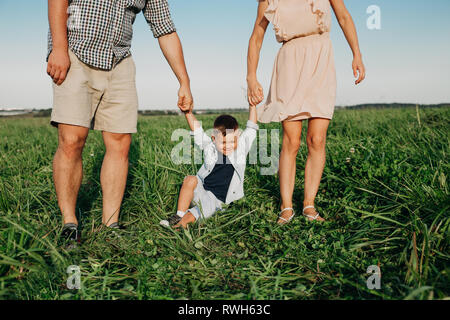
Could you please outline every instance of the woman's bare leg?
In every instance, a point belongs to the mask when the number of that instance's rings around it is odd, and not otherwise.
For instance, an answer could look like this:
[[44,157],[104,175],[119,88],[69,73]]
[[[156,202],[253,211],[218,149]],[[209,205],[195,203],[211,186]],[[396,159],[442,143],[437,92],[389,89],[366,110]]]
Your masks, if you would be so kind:
[[[282,202],[281,209],[288,208],[293,206],[293,192],[295,183],[296,165],[296,159],[300,145],[301,140],[302,122],[300,121],[282,121],[283,131],[283,135],[282,148],[280,156],[279,169],[279,173],[280,193]],[[285,220],[292,216],[293,212],[292,210],[286,210],[281,215]],[[285,222],[279,218],[278,223],[281,224]]]
[[[308,124],[307,141],[308,151],[308,155],[305,168],[305,177],[304,200],[303,205],[304,207],[312,205],[314,206],[314,202],[318,191],[325,164],[326,156],[326,152],[325,148],[327,131],[330,120],[323,118],[310,118]],[[305,214],[313,216],[317,213],[315,211],[312,207],[305,210]],[[325,220],[319,216],[317,220],[321,221]]]

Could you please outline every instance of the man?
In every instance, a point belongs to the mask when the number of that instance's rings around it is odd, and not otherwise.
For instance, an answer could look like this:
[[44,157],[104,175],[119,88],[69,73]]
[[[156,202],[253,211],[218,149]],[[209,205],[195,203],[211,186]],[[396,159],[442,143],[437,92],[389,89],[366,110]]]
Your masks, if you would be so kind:
[[128,155],[131,142],[131,134],[137,132],[137,117],[138,103],[135,82],[135,67],[130,51],[132,35],[132,27],[137,13],[142,11],[168,62],[180,83],[178,95],[178,106],[184,112],[192,110],[193,104],[189,78],[186,68],[181,44],[171,17],[167,0],[48,0],[48,11],[50,29],[47,73],[53,80],[53,94],[54,100],[51,120],[51,124],[58,128],[58,147],[53,160],[53,177],[57,196],[64,223],[62,239],[71,242],[80,241],[77,217],[75,213],[77,197],[82,180],[82,151],[90,129],[101,130],[106,150],[100,176],[103,198],[103,213],[102,222],[106,227],[119,228],[118,220],[120,208],[124,193],[128,171]]

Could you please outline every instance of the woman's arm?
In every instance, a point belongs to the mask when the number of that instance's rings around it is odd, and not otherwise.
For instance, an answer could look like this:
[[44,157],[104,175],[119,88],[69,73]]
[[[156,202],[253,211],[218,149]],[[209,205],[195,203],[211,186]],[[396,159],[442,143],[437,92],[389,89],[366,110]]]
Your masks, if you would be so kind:
[[355,82],[356,85],[363,81],[366,73],[364,63],[363,65],[362,57],[359,46],[358,38],[355,26],[353,20],[344,3],[343,0],[329,0],[332,6],[335,13],[337,19],[342,30],[353,53],[353,60],[352,67],[355,79],[357,76],[358,78]]
[[253,31],[249,41],[247,64],[247,69],[248,101],[251,106],[255,106],[262,102],[264,98],[263,90],[257,79],[257,69],[260,56],[260,52],[269,21],[265,18],[264,13],[268,6],[267,0],[260,0],[259,2],[257,16]]
[[52,40],[52,51],[49,56],[47,67],[47,73],[53,80],[55,84],[60,85],[63,83],[67,75],[68,70],[70,67],[70,60],[68,52],[67,26],[68,14],[68,0],[48,0],[48,16],[50,29]]

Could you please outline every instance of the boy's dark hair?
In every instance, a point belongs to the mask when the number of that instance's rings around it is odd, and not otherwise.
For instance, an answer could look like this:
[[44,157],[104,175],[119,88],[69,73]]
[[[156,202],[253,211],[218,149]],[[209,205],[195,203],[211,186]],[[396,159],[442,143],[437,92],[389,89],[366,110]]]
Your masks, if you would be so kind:
[[221,132],[223,136],[226,136],[227,132],[227,130],[234,130],[238,129],[239,126],[237,121],[233,116],[229,115],[221,115],[215,119],[214,124],[214,129],[215,129]]

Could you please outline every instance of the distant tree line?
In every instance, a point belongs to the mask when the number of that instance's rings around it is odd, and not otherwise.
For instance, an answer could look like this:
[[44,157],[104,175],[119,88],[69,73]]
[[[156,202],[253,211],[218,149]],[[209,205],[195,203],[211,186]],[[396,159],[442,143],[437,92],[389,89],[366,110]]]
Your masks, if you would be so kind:
[[[374,103],[370,104],[363,104],[348,106],[336,106],[337,109],[364,109],[373,108],[377,109],[386,108],[407,108],[419,106],[421,108],[435,108],[450,107],[450,103],[432,104],[415,104],[409,103],[407,104],[403,103]],[[12,110],[4,109],[0,109],[0,117],[50,117],[52,109],[24,109],[22,110],[18,109]],[[194,109],[194,114],[206,114],[229,113],[247,112],[248,109],[242,108],[226,108],[222,109]],[[138,110],[139,115],[146,116],[171,115],[178,115],[183,114],[178,110]]]

